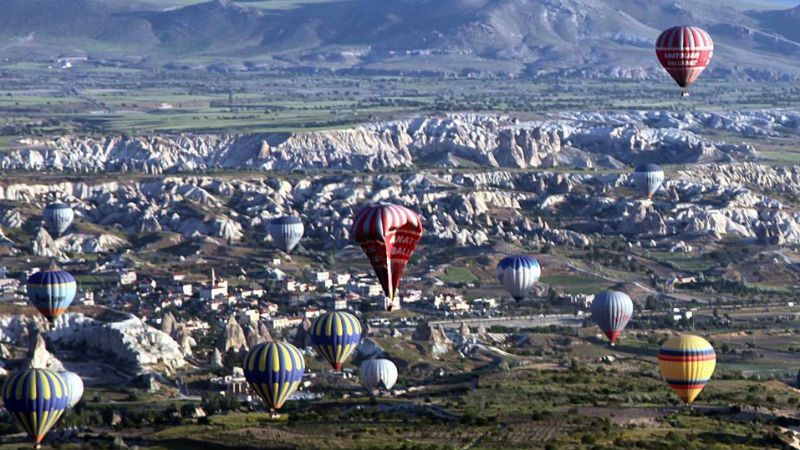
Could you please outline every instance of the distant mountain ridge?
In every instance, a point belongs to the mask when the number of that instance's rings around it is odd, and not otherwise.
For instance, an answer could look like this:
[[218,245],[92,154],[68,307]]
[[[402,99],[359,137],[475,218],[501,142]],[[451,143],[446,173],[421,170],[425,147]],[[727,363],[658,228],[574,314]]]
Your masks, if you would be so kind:
[[193,63],[194,57],[233,64],[254,60],[257,65],[316,70],[355,70],[381,72],[490,72],[515,75],[576,75],[594,77],[646,78],[660,72],[652,51],[652,43],[662,29],[675,24],[694,24],[708,29],[718,47],[708,75],[745,78],[788,79],[800,78],[800,6],[786,10],[746,11],[734,0],[723,6],[712,0],[367,0],[334,1],[283,10],[264,10],[227,0],[219,0],[178,8],[154,10],[152,5],[114,0],[6,0],[0,20],[0,35],[8,44],[0,47],[0,56],[21,57],[25,55],[44,57],[80,53],[99,58],[144,58],[161,63]]

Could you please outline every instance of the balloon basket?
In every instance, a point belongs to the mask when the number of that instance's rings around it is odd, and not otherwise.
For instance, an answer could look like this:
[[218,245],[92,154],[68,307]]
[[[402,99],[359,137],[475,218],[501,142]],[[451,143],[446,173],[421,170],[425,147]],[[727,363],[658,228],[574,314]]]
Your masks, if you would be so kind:
[[688,97],[690,95],[688,91],[682,91],[681,93],[681,97]]

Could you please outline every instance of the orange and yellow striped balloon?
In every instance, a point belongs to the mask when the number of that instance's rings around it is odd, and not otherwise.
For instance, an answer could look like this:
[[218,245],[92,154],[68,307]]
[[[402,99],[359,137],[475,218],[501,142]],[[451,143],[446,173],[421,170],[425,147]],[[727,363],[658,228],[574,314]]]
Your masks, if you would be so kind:
[[691,404],[704,388],[713,374],[716,363],[716,354],[710,343],[701,337],[692,335],[680,335],[668,339],[661,347],[658,354],[658,358],[661,374],[670,386],[685,403]]

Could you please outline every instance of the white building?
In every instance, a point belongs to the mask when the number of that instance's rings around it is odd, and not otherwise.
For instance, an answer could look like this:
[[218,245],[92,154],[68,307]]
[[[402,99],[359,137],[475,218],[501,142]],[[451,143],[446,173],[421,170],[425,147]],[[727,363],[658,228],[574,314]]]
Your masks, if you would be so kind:
[[679,308],[673,308],[672,313],[673,321],[677,322],[681,320],[690,320],[693,316],[693,310],[686,310]]
[[380,284],[374,283],[368,283],[360,282],[349,286],[350,290],[362,296],[367,297],[376,297],[383,294],[383,290]]
[[78,293],[76,300],[78,304],[89,306],[95,306],[94,293],[95,292],[83,290]]
[[313,282],[319,283],[324,282],[330,280],[330,273],[326,271],[316,271],[311,273],[311,278]]
[[137,280],[137,275],[135,271],[131,270],[126,270],[119,273],[119,284],[123,286],[129,285],[133,285]]
[[192,296],[193,292],[193,289],[191,284],[187,283],[181,283],[176,286],[179,293],[186,296]]
[[298,326],[299,324],[303,322],[304,318],[303,316],[282,316],[278,317],[273,317],[268,320],[268,324],[271,328],[275,330],[279,330]]
[[498,307],[498,302],[496,298],[479,298],[472,301],[473,305],[480,308],[487,309],[492,309]]
[[307,308],[303,310],[303,317],[306,318],[312,319],[320,316],[321,315],[325,313],[325,311],[321,309],[317,308]]
[[201,286],[199,292],[201,300],[210,300],[220,296],[228,296],[228,284],[226,280],[216,278],[214,269],[212,269],[210,283]]
[[413,303],[421,301],[423,297],[422,291],[417,289],[408,289],[401,292],[402,301],[408,303]]
[[347,298],[337,298],[339,297],[330,299],[326,303],[326,307],[331,310],[343,310],[347,309]]
[[253,309],[245,309],[247,310],[240,311],[238,317],[239,321],[245,323],[250,322],[255,323],[259,321],[261,317],[261,313],[257,310]]

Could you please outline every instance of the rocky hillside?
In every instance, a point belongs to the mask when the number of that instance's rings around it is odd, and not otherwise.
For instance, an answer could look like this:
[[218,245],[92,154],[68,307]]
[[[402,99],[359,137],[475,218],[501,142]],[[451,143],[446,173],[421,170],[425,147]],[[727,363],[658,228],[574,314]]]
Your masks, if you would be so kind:
[[267,11],[248,6],[247,2],[220,0],[178,8],[160,9],[143,3],[89,0],[6,0],[0,24],[0,33],[9,44],[0,49],[1,54],[19,57],[85,54],[95,57],[140,58],[167,63],[202,56],[205,61],[256,60],[265,67],[417,73],[490,72],[532,76],[565,75],[632,78],[662,77],[651,47],[661,29],[686,22],[708,28],[718,45],[711,75],[751,79],[795,78],[800,74],[796,13],[791,12],[744,11],[752,4],[738,0],[721,3],[709,0],[653,1],[610,0],[366,0],[315,2],[294,8]]
[[800,113],[773,111],[717,113],[678,113],[650,111],[613,113],[572,113],[554,120],[522,122],[512,117],[464,115],[424,118],[363,125],[349,129],[312,132],[239,135],[165,135],[134,137],[108,136],[67,136],[25,139],[16,144],[17,149],[0,155],[0,168],[7,170],[48,170],[78,172],[131,171],[154,173],[191,172],[215,168],[289,171],[320,169],[339,169],[374,171],[392,168],[473,166],[503,168],[622,166],[645,162],[668,163],[713,162],[749,159],[756,156],[754,148],[746,144],[721,142],[706,135],[722,132],[749,138],[788,133],[794,135],[800,133]]
[[[451,116],[366,125],[352,129],[289,134],[230,136],[159,136],[128,138],[65,137],[25,141],[26,148],[0,155],[0,168],[31,171],[56,170],[84,173],[111,171],[143,171],[162,176],[142,177],[136,174],[112,181],[8,182],[0,184],[0,226],[10,236],[19,236],[18,228],[33,234],[29,243],[2,236],[2,247],[13,253],[30,251],[37,255],[62,258],[67,254],[112,253],[132,246],[128,240],[140,232],[171,232],[181,241],[218,245],[243,240],[251,233],[262,237],[265,222],[279,214],[298,213],[304,217],[307,236],[321,246],[334,246],[349,239],[349,221],[356,207],[366,202],[388,199],[401,202],[423,213],[427,235],[442,242],[465,246],[486,244],[499,240],[535,240],[549,244],[585,246],[598,234],[624,234],[637,241],[643,236],[679,239],[684,235],[737,236],[743,238],[800,243],[800,218],[789,200],[800,188],[796,169],[779,169],[750,162],[730,163],[735,160],[754,160],[758,155],[753,145],[706,138],[711,134],[728,136],[728,141],[795,138],[800,131],[800,113],[754,112],[677,114],[665,112],[573,113],[548,121],[522,122],[510,117],[482,116]],[[691,163],[670,175],[656,204],[631,199],[630,165],[646,161]],[[39,226],[38,212],[53,190],[61,193],[82,221],[91,224],[55,239]],[[266,179],[241,173],[233,177],[177,174],[216,168],[271,170],[288,174]],[[314,169],[347,169],[339,175]],[[303,178],[289,175],[294,170],[308,170]],[[587,170],[598,166],[620,170]]]
[[[765,243],[800,243],[800,213],[795,205],[782,200],[800,191],[800,167],[776,169],[749,163],[706,165],[684,169],[666,183],[656,202],[638,200],[624,193],[634,193],[630,175],[544,172],[528,173],[506,171],[362,176],[312,176],[301,179],[232,179],[221,177],[170,177],[94,184],[67,182],[57,185],[8,185],[3,193],[4,208],[0,213],[0,225],[5,230],[38,226],[38,215],[27,212],[30,199],[40,204],[53,187],[60,190],[82,220],[116,235],[120,233],[169,232],[175,237],[174,248],[181,256],[194,257],[196,245],[223,245],[251,233],[263,240],[265,224],[274,216],[292,213],[301,215],[306,225],[306,244],[315,248],[340,248],[350,242],[349,229],[354,211],[365,202],[381,200],[397,201],[421,212],[429,244],[465,246],[482,246],[502,241],[531,244],[585,247],[602,235],[625,235],[630,242],[662,241],[675,246],[679,241],[705,235],[713,239],[758,239]],[[6,238],[4,246],[45,256],[87,253],[114,253],[119,247],[118,242],[103,234],[81,237],[94,246],[70,247],[78,232],[54,240],[41,230],[31,243]],[[195,243],[187,247],[178,246],[179,242]]]

